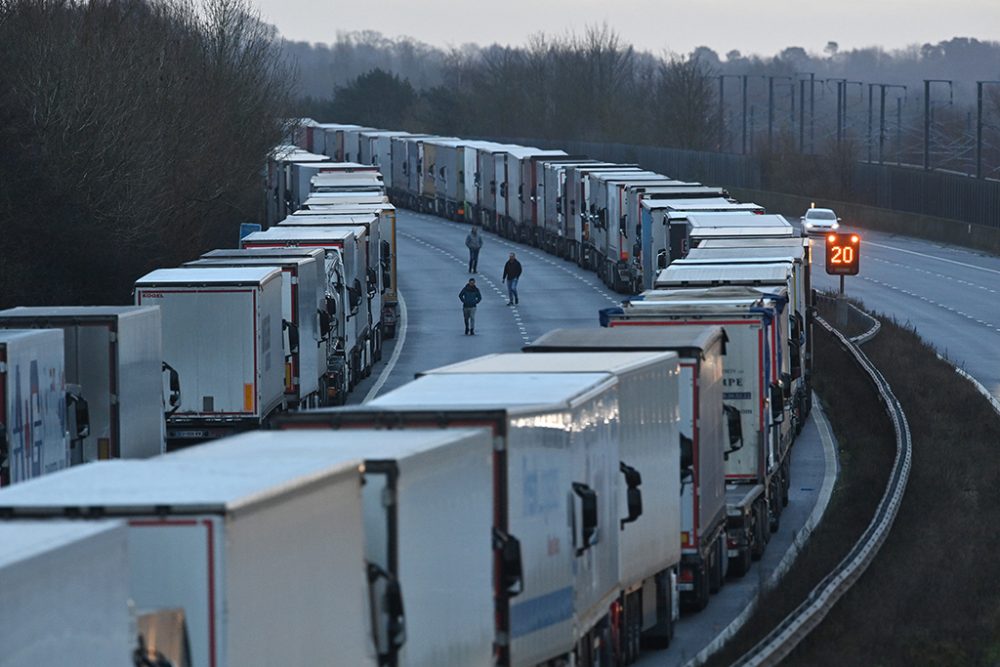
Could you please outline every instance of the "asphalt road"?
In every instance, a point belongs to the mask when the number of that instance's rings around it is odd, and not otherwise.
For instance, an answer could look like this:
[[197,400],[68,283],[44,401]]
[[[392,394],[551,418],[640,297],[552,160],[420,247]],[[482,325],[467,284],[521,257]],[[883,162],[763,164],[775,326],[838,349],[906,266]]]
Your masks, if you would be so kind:
[[[464,239],[470,227],[430,216],[400,210],[397,219],[399,283],[406,307],[406,327],[386,345],[383,358],[370,377],[358,385],[348,401],[355,404],[408,382],[420,371],[489,353],[518,351],[525,343],[554,328],[598,326],[597,310],[619,303],[622,297],[609,291],[592,273],[538,250],[485,233],[476,280],[484,296],[476,317],[476,336],[464,336],[459,292],[470,276]],[[706,649],[720,633],[736,627],[761,588],[775,584],[796,553],[796,540],[802,541],[825,508],[836,472],[834,446],[817,408],[793,448],[790,503],[783,514],[780,531],[773,536],[765,555],[742,579],[730,581],[702,612],[683,616],[670,649],[646,654],[639,665],[683,665]],[[519,285],[520,304],[515,307],[507,306],[506,290],[501,280],[503,264],[513,250],[525,269]]]
[[[845,291],[848,296],[862,300],[867,308],[894,317],[896,321],[914,326],[919,334],[942,354],[982,383],[996,399],[1000,399],[1000,258],[956,247],[861,229],[846,229],[858,232],[862,238],[859,276],[846,276]],[[824,240],[816,237],[813,241],[814,253],[813,286],[821,290],[839,290],[839,278],[825,273]]]

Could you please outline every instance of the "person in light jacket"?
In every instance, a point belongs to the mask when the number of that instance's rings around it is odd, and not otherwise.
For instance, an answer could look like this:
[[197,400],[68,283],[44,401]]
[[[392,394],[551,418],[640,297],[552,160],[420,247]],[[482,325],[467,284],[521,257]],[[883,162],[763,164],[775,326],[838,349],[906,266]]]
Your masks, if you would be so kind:
[[477,272],[478,259],[481,248],[483,244],[483,238],[479,231],[478,225],[473,225],[465,240],[465,244],[469,250],[469,265],[468,269],[469,273],[473,273]]
[[516,258],[515,253],[511,252],[508,260],[504,266],[502,280],[505,281],[508,289],[508,306],[514,305],[518,303],[518,297],[517,286],[519,278],[522,273],[522,267],[520,263]]
[[463,306],[463,316],[465,324],[465,335],[474,335],[475,317],[476,306],[482,299],[481,293],[475,283],[475,279],[470,278],[468,282],[459,293],[459,298]]

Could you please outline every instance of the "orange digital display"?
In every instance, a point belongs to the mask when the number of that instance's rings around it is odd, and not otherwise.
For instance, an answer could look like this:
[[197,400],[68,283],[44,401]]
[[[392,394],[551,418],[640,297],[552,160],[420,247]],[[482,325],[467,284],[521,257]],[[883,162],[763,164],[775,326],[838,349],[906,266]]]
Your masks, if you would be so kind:
[[833,275],[857,275],[859,271],[860,249],[860,236],[853,233],[829,233],[826,237],[826,273]]

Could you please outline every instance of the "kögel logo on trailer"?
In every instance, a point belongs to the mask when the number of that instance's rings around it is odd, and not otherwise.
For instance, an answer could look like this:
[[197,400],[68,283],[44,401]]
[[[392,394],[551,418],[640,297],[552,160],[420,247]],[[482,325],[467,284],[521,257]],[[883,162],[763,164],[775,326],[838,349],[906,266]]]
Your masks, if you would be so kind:
[[860,249],[860,236],[853,233],[829,233],[826,237],[826,273],[833,275],[857,275],[859,271]]

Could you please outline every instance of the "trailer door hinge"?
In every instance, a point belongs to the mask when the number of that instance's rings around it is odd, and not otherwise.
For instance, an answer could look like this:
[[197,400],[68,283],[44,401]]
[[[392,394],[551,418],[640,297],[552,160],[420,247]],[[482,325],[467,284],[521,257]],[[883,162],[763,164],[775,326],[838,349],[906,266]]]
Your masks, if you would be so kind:
[[110,331],[109,334],[109,342],[114,343],[118,342],[117,341],[117,333],[114,331]]
[[387,487],[382,490],[382,503],[384,507],[392,507],[395,503],[395,494],[393,488]]
[[7,364],[4,362],[0,362],[0,373],[6,373],[7,371]]
[[504,438],[500,436],[495,436],[493,439],[493,447],[494,451],[504,451]]
[[111,394],[110,397],[110,402],[113,406],[118,404],[118,399],[117,394]]

